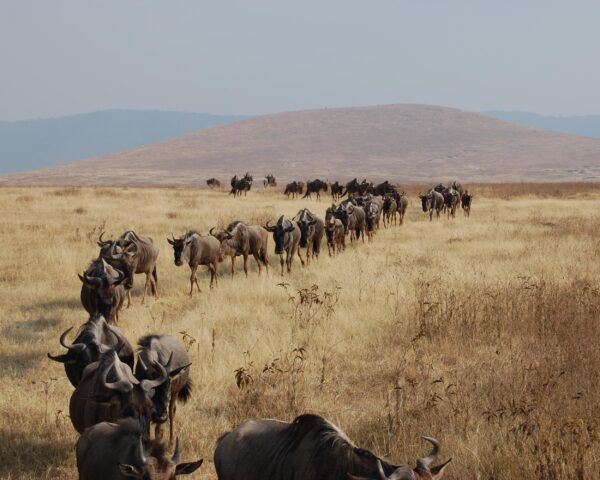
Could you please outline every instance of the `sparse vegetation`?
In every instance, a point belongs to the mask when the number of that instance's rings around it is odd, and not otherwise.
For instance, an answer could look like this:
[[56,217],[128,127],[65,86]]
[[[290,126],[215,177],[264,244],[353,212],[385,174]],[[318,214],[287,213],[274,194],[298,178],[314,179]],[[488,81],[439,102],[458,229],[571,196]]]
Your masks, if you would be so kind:
[[[158,265],[160,297],[140,305],[142,277],[135,278],[134,305],[122,313],[120,324],[132,343],[145,333],[171,333],[184,341],[192,362],[191,376],[195,386],[191,401],[178,409],[177,426],[185,459],[204,457],[205,463],[193,478],[216,479],[211,459],[218,436],[248,416],[290,419],[301,412],[317,412],[342,427],[355,442],[397,462],[410,462],[422,453],[419,435],[433,435],[443,442],[443,455],[454,458],[446,477],[488,479],[539,478],[557,480],[598,478],[596,459],[600,456],[600,384],[595,380],[600,367],[600,186],[593,184],[466,185],[475,195],[471,217],[430,222],[420,210],[417,185],[406,189],[411,201],[404,226],[381,229],[371,244],[350,245],[344,253],[330,258],[325,252],[305,269],[295,264],[291,275],[280,277],[278,267],[259,277],[252,262],[249,278],[228,276],[229,263],[220,266],[219,286],[188,299],[189,270],[176,267],[166,237],[194,227],[206,234],[210,227],[240,219],[272,220],[282,213],[292,215],[305,205],[322,216],[329,201],[286,200],[280,192],[251,191],[246,199],[234,199],[223,193],[185,189],[114,189],[76,189],[77,193],[41,188],[0,188],[0,198],[6,206],[0,228],[0,327],[1,375],[0,479],[68,479],[77,476],[73,446],[77,438],[66,415],[72,389],[61,366],[46,359],[46,352],[59,352],[58,335],[68,327],[81,325],[87,317],[79,301],[80,280],[76,276],[97,252],[96,237],[104,229],[111,238],[130,228],[153,237],[161,249]],[[271,266],[277,264],[270,239]]]

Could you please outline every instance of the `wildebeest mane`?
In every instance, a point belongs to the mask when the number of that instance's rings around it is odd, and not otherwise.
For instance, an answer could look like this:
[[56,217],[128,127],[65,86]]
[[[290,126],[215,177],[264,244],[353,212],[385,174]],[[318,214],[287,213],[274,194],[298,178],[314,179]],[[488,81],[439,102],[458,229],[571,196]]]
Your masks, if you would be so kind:
[[150,334],[144,336],[139,339],[137,344],[140,350],[145,349],[150,349],[151,347],[152,340],[159,339],[159,335],[155,334]]

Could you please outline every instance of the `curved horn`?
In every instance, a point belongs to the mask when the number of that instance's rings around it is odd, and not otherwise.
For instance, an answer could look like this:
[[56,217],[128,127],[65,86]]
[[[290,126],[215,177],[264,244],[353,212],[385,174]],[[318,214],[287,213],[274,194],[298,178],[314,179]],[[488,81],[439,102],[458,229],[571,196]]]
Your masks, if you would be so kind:
[[73,328],[74,327],[70,327],[61,335],[59,341],[62,346],[70,351],[74,351],[75,353],[79,353],[83,351],[86,347],[86,345],[82,343],[73,344],[69,345],[65,343],[65,339],[68,334]]
[[104,239],[102,238],[105,233],[105,231],[102,231],[97,242],[98,246],[102,247],[103,246],[112,243],[110,240],[106,241],[102,240]]
[[417,467],[423,467],[428,468],[434,462],[437,457],[439,450],[439,441],[432,437],[425,436],[421,436],[421,439],[425,440],[431,443],[433,446],[432,450],[428,456],[423,458],[419,458],[417,461]]
[[140,461],[141,465],[146,465],[148,461],[144,449],[142,436],[140,434],[139,441],[138,460]]
[[215,236],[213,232],[213,231],[215,228],[216,227],[212,227],[209,231],[209,234],[213,236]]
[[95,288],[101,288],[102,286],[102,279],[98,277],[93,277],[89,276],[84,273],[83,277],[80,276],[80,280],[81,279],[89,286],[91,286]]
[[383,467],[380,460],[378,458],[377,462],[377,466],[379,475],[381,480],[388,480],[388,478],[385,474]]
[[161,385],[168,379],[168,375],[166,370],[164,366],[158,362],[152,362],[158,368],[160,372],[160,376],[156,379],[152,380],[145,379],[140,382],[141,387],[145,392],[149,392],[153,389]]
[[115,382],[107,383],[107,377],[110,370],[119,360],[115,350],[113,350],[113,362],[108,365],[105,369],[102,374],[102,384],[105,388],[109,390],[118,391],[122,393],[126,393],[130,392],[133,388],[133,384],[129,380],[125,379],[120,379]]
[[171,460],[175,465],[179,463],[180,457],[180,444],[178,436],[176,439],[175,449],[172,457]]

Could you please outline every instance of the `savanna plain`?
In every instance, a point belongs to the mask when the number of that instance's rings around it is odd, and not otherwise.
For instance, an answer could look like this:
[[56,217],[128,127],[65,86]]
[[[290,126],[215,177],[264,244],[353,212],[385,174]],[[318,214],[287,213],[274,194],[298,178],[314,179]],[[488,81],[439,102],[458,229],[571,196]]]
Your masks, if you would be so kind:
[[191,400],[177,409],[176,432],[182,443],[182,461],[204,458],[204,464],[191,478],[216,479],[212,459],[216,438],[246,418],[266,417],[290,420],[302,412],[318,413],[342,428],[355,443],[397,463],[411,464],[428,449],[418,436],[431,435],[442,441],[441,461],[452,456],[446,479],[600,479],[600,186],[595,184],[466,185],[475,194],[471,216],[430,221],[420,209],[417,186],[407,188],[410,204],[404,225],[380,229],[372,242],[348,244],[346,251],[330,258],[324,244],[319,259],[302,268],[296,257],[291,274],[282,277],[270,238],[270,272],[259,276],[252,258],[248,279],[240,268],[231,279],[229,259],[220,265],[219,286],[209,290],[207,271],[199,279],[202,292],[189,298],[189,267],[175,267],[167,236],[195,228],[203,233],[234,220],[264,224],[284,213],[291,217],[303,206],[322,216],[330,200],[288,200],[280,193],[259,188],[240,198],[204,189],[0,188],[1,213],[0,232],[0,477],[4,479],[76,479],[74,444],[78,438],[67,416],[71,388],[61,364],[50,361],[45,354],[62,352],[57,338],[65,330],[88,320],[79,300],[81,283],[77,276],[97,254],[96,240],[102,230],[114,238],[129,228],[152,237],[161,249],[158,265],[159,299],[150,297],[141,305],[141,275],[136,277],[132,307],[123,311],[119,323],[132,343],[146,333],[169,333],[181,338],[189,350],[194,388]]

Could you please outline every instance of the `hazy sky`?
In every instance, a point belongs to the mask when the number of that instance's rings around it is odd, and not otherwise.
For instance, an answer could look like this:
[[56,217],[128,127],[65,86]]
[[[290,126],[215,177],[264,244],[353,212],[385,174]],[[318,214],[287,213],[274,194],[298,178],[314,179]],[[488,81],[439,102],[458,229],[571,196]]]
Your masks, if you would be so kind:
[[477,111],[492,109],[516,109],[548,114],[600,114],[600,1],[468,0],[234,0],[0,0],[0,119],[7,120],[54,116],[113,108],[156,109],[218,113],[255,114],[308,108],[396,103],[422,103],[446,105]]

